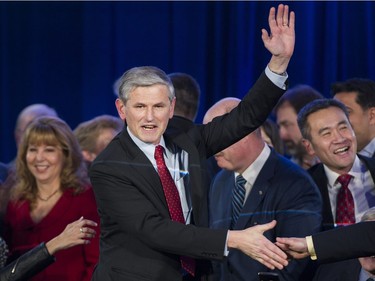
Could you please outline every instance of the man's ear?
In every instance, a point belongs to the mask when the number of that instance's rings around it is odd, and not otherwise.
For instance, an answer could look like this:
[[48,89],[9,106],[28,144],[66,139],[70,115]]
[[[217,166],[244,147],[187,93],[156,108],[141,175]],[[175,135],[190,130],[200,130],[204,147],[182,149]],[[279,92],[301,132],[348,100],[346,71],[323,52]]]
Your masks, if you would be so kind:
[[308,154],[312,156],[315,155],[315,151],[312,144],[309,140],[303,138],[302,140],[302,144],[303,144]]
[[375,125],[375,107],[370,107],[368,110],[369,119],[369,123],[372,125]]
[[125,111],[125,105],[122,100],[118,98],[119,99],[116,99],[115,103],[118,114],[120,118],[124,121],[126,119],[125,116],[126,118]]

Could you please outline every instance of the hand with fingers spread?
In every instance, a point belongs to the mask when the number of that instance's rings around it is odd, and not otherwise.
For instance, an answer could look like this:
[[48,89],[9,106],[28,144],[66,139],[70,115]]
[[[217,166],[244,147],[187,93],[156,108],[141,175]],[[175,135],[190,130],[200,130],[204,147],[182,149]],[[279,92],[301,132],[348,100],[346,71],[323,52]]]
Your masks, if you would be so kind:
[[85,244],[89,244],[91,238],[95,237],[96,231],[92,227],[96,227],[97,223],[93,221],[81,217],[81,218],[67,225],[63,232],[45,244],[48,250],[51,255],[54,255],[57,251],[69,248],[78,245]]
[[281,74],[285,72],[289,63],[291,57],[293,53],[295,44],[295,15],[293,11],[289,12],[289,6],[287,5],[279,4],[276,15],[276,10],[273,6],[270,10],[268,20],[270,29],[270,33],[269,35],[266,29],[262,29],[262,39],[265,46],[271,53],[272,57],[268,65],[272,72]]
[[241,251],[247,255],[261,263],[271,269],[277,268],[281,270],[285,266],[288,264],[287,255],[264,236],[263,233],[268,230],[274,228],[276,224],[275,219],[269,223],[248,228],[244,230],[234,231],[229,231],[228,236],[228,248],[235,248]]
[[277,237],[276,240],[277,240],[275,244],[288,254],[290,256],[296,259],[301,259],[309,256],[309,255],[306,238],[293,238],[295,237],[289,238],[283,238]]

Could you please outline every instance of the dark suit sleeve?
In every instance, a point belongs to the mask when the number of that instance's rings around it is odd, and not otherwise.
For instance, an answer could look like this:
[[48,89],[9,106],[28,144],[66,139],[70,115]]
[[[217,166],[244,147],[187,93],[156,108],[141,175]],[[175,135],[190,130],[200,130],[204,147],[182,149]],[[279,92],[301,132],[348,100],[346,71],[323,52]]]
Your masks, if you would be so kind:
[[277,86],[266,76],[265,72],[263,72],[251,89],[244,97],[237,107],[233,109],[230,113],[214,118],[211,122],[204,126],[202,126],[203,131],[202,133],[208,154],[208,157],[222,150],[241,139],[263,124],[278,101],[285,91]]
[[350,226],[342,227],[327,231],[318,233],[312,236],[315,250],[319,261],[336,261],[353,258],[371,256],[375,254],[375,221],[370,222],[362,222]]
[[[215,230],[204,228],[199,228],[192,225],[185,225],[178,222],[171,221],[168,213],[162,213],[168,211],[154,192],[150,189],[150,185],[147,181],[148,179],[147,174],[138,175],[131,169],[124,169],[126,175],[119,175],[115,166],[105,163],[97,162],[91,169],[90,176],[94,188],[99,211],[105,218],[116,223],[121,233],[126,234],[126,238],[122,238],[129,240],[135,238],[155,250],[172,254],[191,256],[195,258],[218,259],[223,258],[227,230]],[[135,244],[126,246],[129,248],[137,246]]]

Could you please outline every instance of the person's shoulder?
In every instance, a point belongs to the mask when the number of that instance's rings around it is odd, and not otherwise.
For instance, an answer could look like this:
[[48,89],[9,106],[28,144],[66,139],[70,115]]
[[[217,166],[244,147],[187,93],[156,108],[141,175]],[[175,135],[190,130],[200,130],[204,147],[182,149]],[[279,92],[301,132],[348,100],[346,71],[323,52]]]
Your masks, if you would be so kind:
[[357,154],[359,159],[368,167],[368,169],[375,171],[375,157],[369,157],[358,154]]
[[[275,177],[281,180],[277,180],[282,186],[286,186],[290,187],[291,184],[297,187],[302,190],[305,189],[310,189],[316,185],[310,174],[304,169],[283,156],[278,154],[276,157],[275,172]],[[286,182],[291,182],[287,185],[285,185]]]
[[307,174],[306,170],[305,170],[301,167],[284,156],[279,154],[273,150],[272,151],[272,152],[269,159],[275,163],[275,173],[282,174],[292,174],[296,176],[300,176],[305,177]]
[[[186,117],[178,116],[174,115],[169,121],[168,126],[170,128],[175,128],[180,129],[193,127],[195,124],[194,122],[189,119],[185,118]],[[182,125],[182,128],[181,127]]]
[[221,169],[214,177],[212,180],[212,184],[214,185],[218,183],[219,182],[228,181],[226,180],[233,179],[234,181],[234,172],[229,170]]
[[314,177],[315,176],[319,176],[326,173],[324,171],[324,165],[322,163],[318,163],[308,169],[307,171],[310,175]]

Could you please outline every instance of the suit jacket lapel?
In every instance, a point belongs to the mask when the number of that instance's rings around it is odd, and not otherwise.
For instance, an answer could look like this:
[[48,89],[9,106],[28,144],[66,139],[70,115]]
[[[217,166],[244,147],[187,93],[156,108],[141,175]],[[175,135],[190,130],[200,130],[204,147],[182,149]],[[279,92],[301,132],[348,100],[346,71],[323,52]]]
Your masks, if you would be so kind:
[[210,188],[214,188],[210,194],[210,227],[217,229],[229,229],[231,225],[232,217],[232,193],[235,186],[234,173],[226,170],[221,170],[217,176],[217,178],[215,181],[215,185]]
[[154,167],[147,157],[140,149],[132,140],[129,135],[126,129],[121,133],[120,138],[124,149],[128,155],[129,159],[130,160],[128,164],[130,168],[134,170],[134,175],[140,174],[144,175],[142,179],[148,183],[142,186],[147,189],[151,192],[156,194],[165,207],[165,208],[169,215],[168,208],[164,194],[163,188],[158,174]]
[[323,220],[322,222],[324,231],[328,229],[333,228],[334,221],[334,217],[333,217],[329,194],[328,187],[328,182],[327,177],[325,173],[323,163],[319,163],[314,166],[308,170],[308,171],[314,180],[320,191],[322,196],[323,204],[322,216]]

